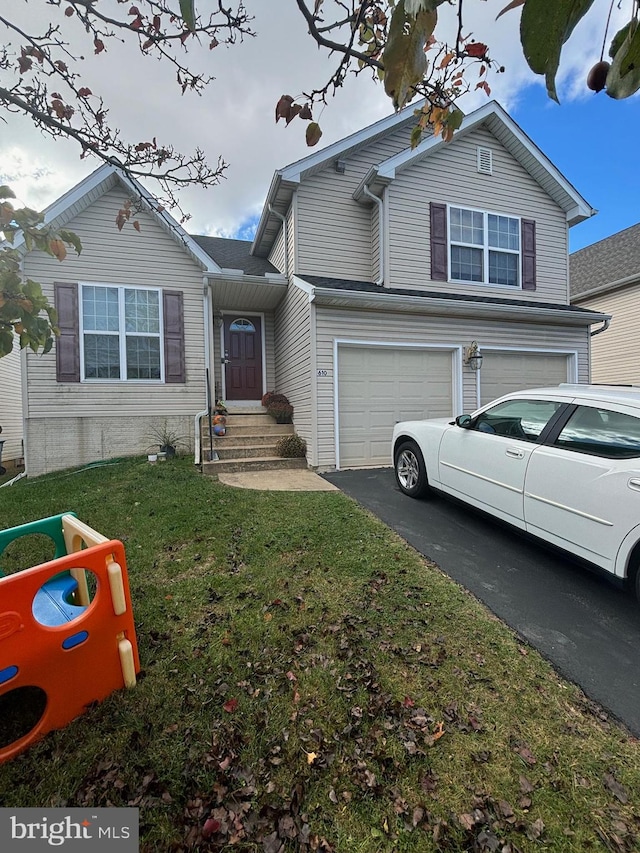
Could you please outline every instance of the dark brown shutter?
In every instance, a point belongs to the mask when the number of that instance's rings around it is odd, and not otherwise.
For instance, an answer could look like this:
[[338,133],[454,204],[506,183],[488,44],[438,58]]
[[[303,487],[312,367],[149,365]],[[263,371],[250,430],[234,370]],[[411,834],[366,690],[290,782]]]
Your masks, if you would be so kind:
[[164,329],[165,383],[185,383],[184,330],[183,294],[179,291],[163,291]]
[[430,234],[431,256],[431,280],[446,281],[448,277],[447,219],[447,210],[446,205],[430,202]]
[[522,252],[522,290],[536,291],[536,221],[523,219],[521,220]]
[[60,333],[56,340],[56,378],[58,382],[72,382],[76,383],[80,381],[79,330],[78,301],[78,285],[74,283],[54,283],[54,297],[55,305],[58,315],[58,325]]

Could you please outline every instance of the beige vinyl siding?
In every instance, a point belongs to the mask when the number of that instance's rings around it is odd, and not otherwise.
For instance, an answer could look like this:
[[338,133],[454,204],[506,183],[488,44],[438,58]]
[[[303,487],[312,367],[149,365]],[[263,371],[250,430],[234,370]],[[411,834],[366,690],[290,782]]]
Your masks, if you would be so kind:
[[284,235],[284,228],[281,227],[268,257],[268,260],[281,272],[285,272],[285,258]]
[[275,385],[269,389],[286,395],[294,408],[294,422],[296,431],[308,444],[308,458],[312,461],[314,440],[312,411],[314,403],[312,389],[312,354],[311,309],[308,293],[293,283],[289,287],[287,295],[276,310],[275,323],[275,335],[277,342]]
[[640,360],[637,354],[637,346],[640,333],[640,282],[605,294],[582,300],[575,300],[576,304],[583,308],[604,312],[612,317],[610,327],[606,332],[593,336],[591,340],[591,379],[592,383],[640,384]]
[[[568,265],[566,216],[510,153],[486,129],[480,128],[466,136],[456,138],[449,144],[398,173],[387,190],[389,231],[389,279],[385,284],[390,287],[432,289],[442,292],[467,292],[493,296],[568,304]],[[430,282],[430,201],[531,219],[536,221],[537,265],[537,291],[525,291],[507,286],[499,287],[470,283]],[[489,147],[493,152],[493,173],[489,175],[477,172],[477,146]]]
[[[118,434],[124,419],[140,418],[140,424],[130,423],[131,433],[138,436],[131,445],[120,444],[120,453],[145,452],[141,437],[147,430],[145,424],[163,417],[180,417],[185,425],[206,405],[202,271],[175,239],[144,211],[135,216],[140,223],[140,233],[129,222],[120,233],[115,226],[116,216],[126,197],[125,190],[116,189],[107,193],[65,226],[79,235],[84,247],[79,258],[71,249],[62,264],[38,251],[27,255],[24,264],[24,275],[41,282],[46,296],[53,302],[53,286],[55,281],[156,287],[162,289],[183,291],[184,298],[185,358],[186,383],[182,384],[143,383],[139,382],[57,383],[55,350],[43,357],[27,354],[28,403],[27,421],[29,472],[35,474],[35,467],[46,470],[84,463],[98,457],[85,458],[79,445],[77,452],[67,456],[56,450],[51,457],[41,458],[46,446],[56,447],[56,436],[73,434],[76,428],[91,435],[86,446],[99,447],[100,422],[111,423],[114,435]],[[188,434],[193,435],[193,425],[189,425]]]
[[120,233],[115,226],[115,217],[125,198],[124,191],[111,191],[66,226],[79,235],[84,249],[79,257],[71,250],[62,264],[38,251],[27,255],[24,264],[25,275],[41,282],[45,294],[53,302],[53,285],[56,281],[148,286],[182,291],[184,295],[185,354],[186,384],[161,384],[133,382],[73,383],[56,383],[55,349],[45,357],[27,355],[29,396],[28,417],[49,417],[111,415],[117,412],[120,417],[138,414],[194,413],[205,406],[204,357],[203,286],[201,271],[172,238],[148,214],[138,214],[141,230],[139,234],[129,223]]
[[346,170],[344,174],[337,173],[332,165],[317,173],[303,179],[297,191],[297,218],[296,227],[297,249],[297,273],[329,276],[354,280],[370,280],[372,267],[372,232],[370,207],[356,202],[352,196],[368,169],[408,147],[410,143],[410,129],[404,127],[358,151],[346,160]]
[[[404,345],[466,347],[475,339],[482,349],[513,347],[515,352],[527,348],[541,352],[576,350],[578,355],[578,381],[588,382],[588,332],[583,328],[517,323],[519,322],[429,317],[418,314],[411,314],[342,310],[317,306],[316,311],[316,368],[327,372],[326,378],[317,379],[318,432],[318,455],[317,466],[322,470],[329,470],[335,467],[335,426],[336,420],[334,379],[335,371],[334,356],[336,340]],[[478,405],[478,373],[464,366],[458,379],[459,390],[454,392],[451,416],[474,410]],[[425,418],[428,410],[425,405]]]
[[377,203],[374,203],[370,213],[371,221],[371,280],[376,282],[381,280],[384,276],[384,270],[381,264],[380,243],[381,239],[380,228],[380,215]]
[[2,452],[2,464],[6,467],[23,456],[22,446],[23,433],[22,406],[21,359],[18,337],[14,337],[14,345],[11,353],[0,359],[0,387],[2,391],[2,400],[0,404],[0,425],[2,429],[0,440],[4,441]]

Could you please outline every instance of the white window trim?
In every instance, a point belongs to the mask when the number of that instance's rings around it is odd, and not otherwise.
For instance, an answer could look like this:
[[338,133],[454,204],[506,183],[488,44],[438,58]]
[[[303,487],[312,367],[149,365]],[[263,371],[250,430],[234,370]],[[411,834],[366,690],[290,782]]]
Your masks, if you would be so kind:
[[[78,320],[80,364],[80,382],[90,384],[155,385],[165,384],[164,346],[164,317],[163,292],[161,288],[142,285],[124,284],[109,282],[101,282],[83,281],[78,283]],[[83,319],[83,290],[84,286],[93,287],[118,288],[119,327],[121,331],[115,332],[97,332],[99,334],[119,336],[120,367],[126,371],[126,337],[124,311],[124,301],[120,295],[126,290],[142,290],[158,292],[159,310],[160,374],[160,379],[148,379],[106,378],[89,378],[85,376],[84,330]],[[156,333],[128,333],[133,336],[155,336]],[[89,335],[96,330],[88,330]]]
[[[522,291],[522,218],[516,215],[489,210],[478,209],[460,204],[447,204],[447,259],[449,271],[449,280],[456,283],[497,288],[510,292]],[[483,253],[483,281],[475,281],[454,278],[451,272],[451,246],[460,246],[466,248],[482,249]],[[482,214],[483,218],[483,246],[451,240],[451,209],[462,210]],[[508,218],[518,222],[518,234],[520,246],[519,251],[488,246],[488,215]],[[489,250],[507,254],[513,254],[519,256],[518,269],[518,286],[497,284],[489,282]]]

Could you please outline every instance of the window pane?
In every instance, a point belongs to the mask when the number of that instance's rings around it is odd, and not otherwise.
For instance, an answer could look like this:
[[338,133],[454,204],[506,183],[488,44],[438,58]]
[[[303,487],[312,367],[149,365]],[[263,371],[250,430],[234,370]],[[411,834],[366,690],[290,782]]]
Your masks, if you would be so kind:
[[451,208],[450,213],[450,221],[451,241],[471,244],[483,246],[484,240],[483,213],[479,212],[456,208]]
[[255,326],[248,319],[240,318],[233,321],[230,325],[230,331],[255,332]]
[[519,231],[519,224],[518,220],[507,217],[488,214],[488,245],[495,248],[519,251],[520,242]]
[[551,418],[562,404],[561,402],[532,400],[511,400],[506,402],[498,404],[481,414],[475,421],[472,428],[482,432],[535,442]]
[[159,295],[157,291],[147,290],[125,289],[124,293],[125,309],[125,324],[127,332],[156,333],[160,332],[159,315]]
[[120,379],[119,336],[113,335],[84,334],[84,346],[85,378]]
[[475,249],[457,246],[451,246],[451,276],[453,280],[476,281],[483,281],[483,251],[480,249]]
[[160,342],[159,337],[127,336],[126,343],[127,371],[127,379],[160,379]]
[[519,286],[519,277],[518,273],[519,261],[519,255],[489,251],[489,282],[493,284],[515,286]]
[[85,331],[118,331],[119,327],[118,312],[118,289],[110,287],[82,286],[83,327]]
[[640,456],[640,419],[626,414],[584,406],[580,406],[565,426],[555,443],[559,447],[563,447],[577,452],[612,458],[628,458]]

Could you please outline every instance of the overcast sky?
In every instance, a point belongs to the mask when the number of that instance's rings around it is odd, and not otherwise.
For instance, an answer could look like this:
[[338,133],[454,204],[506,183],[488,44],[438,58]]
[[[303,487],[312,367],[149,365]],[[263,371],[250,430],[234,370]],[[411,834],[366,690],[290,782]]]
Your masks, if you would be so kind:
[[[192,233],[250,237],[274,171],[312,152],[304,143],[305,122],[295,121],[288,127],[274,121],[275,104],[282,93],[296,94],[323,85],[334,63],[306,34],[304,22],[293,0],[245,0],[258,35],[234,46],[192,52],[191,68],[216,77],[202,97],[180,94],[172,70],[151,58],[141,57],[132,41],[126,48],[110,42],[107,53],[95,58],[85,44],[84,82],[109,105],[111,122],[121,128],[123,137],[133,142],[154,137],[185,152],[201,146],[213,163],[220,154],[229,164],[226,180],[211,190],[191,189],[180,193],[183,206],[193,215],[187,227]],[[491,46],[491,55],[505,65],[506,73],[489,77],[493,97],[505,107],[592,205],[602,210],[597,223],[585,225],[576,245],[584,245],[638,221],[637,203],[638,97],[622,104],[588,91],[584,83],[589,67],[599,59],[610,0],[595,0],[592,11],[576,30],[566,49],[559,78],[560,107],[547,100],[542,80],[530,73],[521,54],[518,33],[519,9],[494,20],[508,0],[466,0],[466,31]],[[7,125],[0,125],[0,182],[10,184],[22,202],[36,208],[44,208],[100,164],[93,159],[80,160],[77,147],[71,142],[42,136],[26,118],[11,117]],[[351,80],[321,113],[315,112],[324,133],[319,149],[392,112],[392,107],[383,90],[367,73]],[[12,14],[20,14],[33,27],[58,16],[73,38],[68,17],[42,0],[11,0]],[[484,93],[467,95],[460,105],[466,113],[487,102]],[[622,0],[622,10],[614,9],[610,33],[619,29],[632,0]],[[603,139],[611,156],[604,158],[601,152]],[[197,7],[205,11],[208,0],[198,0]],[[121,16],[127,4],[116,7]],[[452,10],[442,7],[441,18]]]

